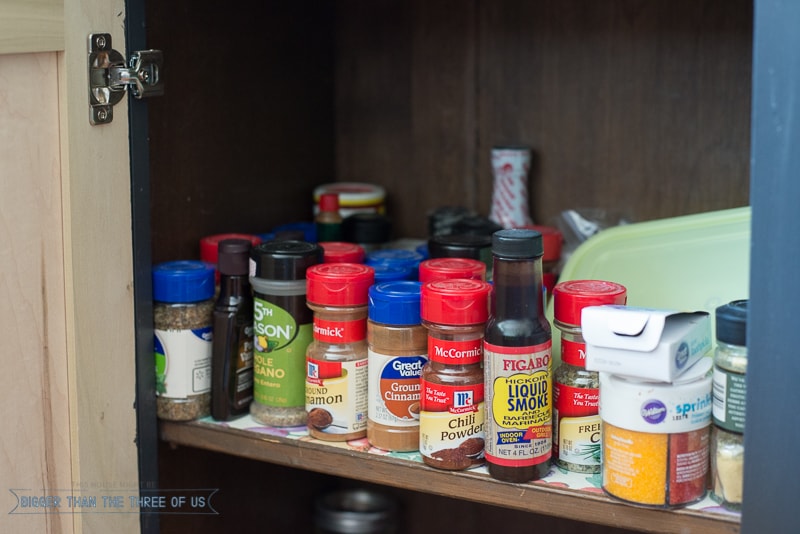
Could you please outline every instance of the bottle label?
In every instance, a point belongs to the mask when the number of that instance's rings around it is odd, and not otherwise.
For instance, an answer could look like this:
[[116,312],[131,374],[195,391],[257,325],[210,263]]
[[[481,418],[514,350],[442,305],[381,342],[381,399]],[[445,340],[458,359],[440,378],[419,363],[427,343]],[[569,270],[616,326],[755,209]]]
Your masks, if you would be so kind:
[[246,323],[235,326],[238,329],[236,338],[238,341],[236,349],[236,362],[234,382],[234,389],[232,392],[235,407],[245,407],[253,399],[253,375],[254,377],[253,363],[254,329],[252,323]]
[[486,442],[486,457],[488,461],[497,465],[512,467],[532,466],[545,462],[551,457],[552,443],[551,415],[552,411],[551,340],[538,345],[522,347],[506,347],[484,343],[487,415]]
[[337,344],[358,342],[366,339],[367,334],[366,330],[367,326],[367,321],[362,320],[344,321],[338,321],[321,319],[315,316],[313,320],[313,332],[314,338],[322,342]]
[[569,386],[554,381],[553,387],[554,399],[553,422],[553,456],[564,462],[587,466],[599,466],[601,454],[599,404],[599,388],[581,388]]
[[154,350],[156,370],[156,391],[159,396],[178,399],[209,392],[211,387],[212,326],[202,328],[175,330],[166,330],[154,329]]
[[338,362],[308,359],[305,387],[305,405],[308,412],[308,424],[325,433],[332,434],[348,434],[366,430],[368,405],[368,361],[366,357],[355,361]]
[[482,338],[463,341],[444,340],[430,336],[428,336],[428,354],[431,360],[440,363],[452,365],[469,365],[481,362],[483,354],[482,345]]
[[420,393],[421,389],[420,376],[422,368],[427,361],[426,355],[410,356],[403,357],[385,355],[369,350],[368,357],[369,394],[368,415],[371,421],[388,426],[401,427],[413,427],[419,425],[420,409]]
[[562,362],[575,366],[585,368],[586,353],[585,355],[586,348],[586,344],[581,342],[575,342],[561,338],[561,356]]
[[712,415],[714,423],[725,430],[743,433],[745,425],[745,407],[746,385],[745,374],[730,372],[715,366],[713,372],[713,394]]
[[304,407],[305,352],[313,337],[311,324],[297,324],[293,316],[282,308],[262,299],[255,297],[254,302],[253,393],[255,401],[263,405],[277,407]]
[[476,463],[480,463],[483,456],[485,433],[484,387],[482,383],[456,386],[444,385],[421,379],[422,396],[420,402],[421,407],[420,418],[420,453],[424,456],[437,460],[447,467],[465,468]]

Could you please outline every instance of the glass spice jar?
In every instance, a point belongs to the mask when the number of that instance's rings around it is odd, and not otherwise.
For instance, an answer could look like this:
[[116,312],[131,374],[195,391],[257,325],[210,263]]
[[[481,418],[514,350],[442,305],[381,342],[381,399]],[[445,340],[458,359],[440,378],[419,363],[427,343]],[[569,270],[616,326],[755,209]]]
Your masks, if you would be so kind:
[[426,283],[422,286],[421,319],[428,332],[428,361],[423,368],[421,378],[420,451],[424,464],[444,470],[462,470],[484,463],[485,428],[484,379],[482,366],[484,329],[488,316],[488,301],[491,285],[486,282],[468,279],[448,279]]
[[712,499],[728,510],[741,511],[743,488],[744,447],[746,376],[748,353],[746,343],[747,309],[748,300],[737,300],[716,308],[716,331],[717,345],[714,357],[713,384],[713,400],[710,461],[711,459]]
[[625,287],[613,282],[598,280],[575,280],[558,283],[553,289],[554,323],[561,333],[561,363],[554,372],[553,446],[553,458],[556,465],[570,471],[582,473],[601,473],[601,422],[599,414],[599,373],[585,369],[586,346],[581,327],[581,314],[584,307],[608,304],[625,305],[627,296]]
[[421,370],[427,361],[427,332],[420,319],[421,283],[414,281],[395,281],[376,284],[369,288],[369,310],[367,331],[368,341],[369,396],[367,434],[368,441],[374,446],[388,451],[416,451],[419,447],[420,383]]
[[163,420],[182,421],[192,420],[209,415],[211,407],[213,318],[215,285],[215,268],[211,265],[202,261],[186,260],[161,263],[152,269],[154,329],[154,351],[156,376],[157,416]]
[[367,333],[368,291],[374,280],[373,268],[362,264],[340,263],[323,263],[311,267],[306,271],[307,287],[307,305],[313,312],[313,341],[309,344],[306,354],[305,406],[308,413],[307,424],[309,436],[326,441],[348,441],[366,437],[368,402],[368,362]]

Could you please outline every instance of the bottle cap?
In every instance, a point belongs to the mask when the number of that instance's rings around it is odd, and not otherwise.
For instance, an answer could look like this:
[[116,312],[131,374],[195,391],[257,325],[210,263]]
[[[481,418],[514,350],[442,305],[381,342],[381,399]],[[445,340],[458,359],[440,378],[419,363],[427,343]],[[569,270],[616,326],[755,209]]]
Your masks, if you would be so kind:
[[370,266],[374,269],[375,283],[399,280],[415,280],[415,270],[411,267],[386,264],[375,264]]
[[716,308],[715,318],[716,322],[716,337],[718,341],[729,344],[739,346],[746,346],[746,332],[748,309],[748,299],[744,299],[734,301]]
[[589,306],[610,305],[625,305],[627,298],[626,288],[620,284],[602,280],[573,280],[557,283],[553,289],[553,302],[554,318],[563,324],[576,325],[581,325],[581,313],[584,308]]
[[369,319],[378,323],[390,325],[400,325],[407,326],[420,324],[421,283],[416,281],[391,281],[387,282],[377,283],[369,288]]
[[558,228],[541,225],[530,225],[523,228],[535,230],[542,234],[543,244],[543,250],[542,261],[556,261],[560,259],[563,242],[563,236],[561,232]]
[[213,265],[202,261],[192,260],[177,260],[155,265],[152,270],[153,298],[156,302],[175,303],[190,303],[203,301],[212,298],[215,292],[215,270]]
[[337,241],[319,242],[324,251],[324,263],[363,263],[366,256],[364,249],[359,245],[355,243]]
[[352,243],[379,244],[388,242],[391,235],[391,224],[388,218],[382,214],[367,212],[359,212],[348,216],[343,219],[342,226],[342,233],[344,240]]
[[447,279],[430,282],[423,284],[421,294],[421,318],[426,321],[439,324],[456,325],[470,325],[484,323],[488,318],[488,297],[491,290],[491,284],[482,281],[469,279]]
[[377,265],[379,264],[406,267],[416,269],[423,258],[420,254],[415,251],[406,249],[379,249],[368,253],[365,262],[369,265]]
[[492,251],[493,255],[504,258],[517,259],[529,259],[543,256],[543,243],[542,234],[535,230],[519,228],[500,230],[492,234]]
[[368,304],[368,289],[374,282],[374,272],[372,268],[364,264],[346,263],[323,263],[311,267],[306,271],[307,287],[307,301],[314,304],[336,306],[358,306]]
[[249,276],[270,280],[304,280],[308,268],[323,261],[323,248],[317,244],[304,241],[288,240],[284,241],[273,241],[259,244],[253,248],[250,255]]
[[219,242],[218,253],[218,269],[221,274],[230,275],[248,275],[249,269],[249,255],[251,247],[251,241],[244,239],[226,239]]
[[424,283],[438,280],[460,278],[479,280],[485,280],[486,268],[486,264],[476,259],[441,257],[425,260],[419,264],[419,281]]
[[339,195],[336,193],[324,193],[320,197],[319,205],[320,211],[329,212],[338,212],[339,208]]
[[456,258],[469,258],[483,261],[491,255],[491,250],[492,240],[491,236],[476,234],[453,234],[449,235],[436,235],[429,238],[428,245],[429,254],[431,258],[443,258],[447,257]]

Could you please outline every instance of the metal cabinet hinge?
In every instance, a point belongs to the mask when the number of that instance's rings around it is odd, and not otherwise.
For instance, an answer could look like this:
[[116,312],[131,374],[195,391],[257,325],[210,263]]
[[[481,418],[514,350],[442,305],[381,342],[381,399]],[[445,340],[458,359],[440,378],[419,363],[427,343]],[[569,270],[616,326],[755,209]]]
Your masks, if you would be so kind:
[[163,53],[159,50],[147,50],[132,52],[128,63],[119,52],[113,49],[110,34],[104,33],[89,34],[89,87],[90,123],[94,125],[110,123],[113,119],[113,106],[121,100],[127,90],[137,99],[163,95],[164,89],[161,77],[161,69],[163,61]]

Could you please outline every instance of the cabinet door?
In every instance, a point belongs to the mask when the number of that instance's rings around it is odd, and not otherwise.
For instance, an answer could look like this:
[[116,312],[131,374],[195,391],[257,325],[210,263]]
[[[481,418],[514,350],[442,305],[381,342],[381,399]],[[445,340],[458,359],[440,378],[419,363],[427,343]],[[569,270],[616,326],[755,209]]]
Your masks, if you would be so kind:
[[[126,103],[117,104],[113,123],[101,126],[89,125],[87,82],[87,44],[89,32],[111,32],[115,47],[124,54],[124,1],[0,0],[0,339],[3,345],[0,351],[3,430],[0,434],[0,478],[4,482],[0,532],[139,532],[139,514],[102,514],[104,490],[134,492],[139,488],[135,439],[136,435],[130,189]],[[76,510],[70,507],[66,497],[95,496],[97,508]],[[30,497],[59,496],[60,500],[38,501]]]

